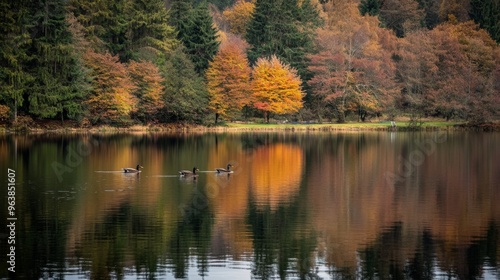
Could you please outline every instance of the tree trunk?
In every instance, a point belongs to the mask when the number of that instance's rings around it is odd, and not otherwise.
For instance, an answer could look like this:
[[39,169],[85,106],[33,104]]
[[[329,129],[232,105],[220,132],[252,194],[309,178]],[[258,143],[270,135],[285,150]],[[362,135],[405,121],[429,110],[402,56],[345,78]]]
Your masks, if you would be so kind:
[[14,123],[17,123],[17,101],[15,98],[14,103]]
[[217,126],[219,115],[219,113],[215,113],[215,123]]

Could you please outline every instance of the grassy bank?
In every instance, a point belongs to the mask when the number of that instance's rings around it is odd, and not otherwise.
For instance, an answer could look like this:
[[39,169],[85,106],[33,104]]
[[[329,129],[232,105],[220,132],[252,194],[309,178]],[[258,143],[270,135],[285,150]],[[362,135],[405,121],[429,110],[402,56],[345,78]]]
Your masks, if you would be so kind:
[[409,122],[405,121],[400,121],[396,122],[396,126],[392,127],[390,122],[380,122],[362,123],[356,122],[340,123],[299,123],[295,124],[289,123],[286,124],[274,123],[267,124],[263,123],[229,123],[218,126],[209,126],[178,124],[158,125],[136,125],[128,127],[99,126],[87,127],[82,128],[74,124],[68,123],[64,126],[57,123],[35,123],[26,127],[19,127],[15,128],[7,126],[0,126],[0,133],[24,132],[33,133],[134,133],[157,132],[195,132],[199,133],[208,132],[229,132],[262,131],[335,131],[394,131],[433,130],[467,130],[490,131],[500,131],[500,123],[495,123],[482,126],[469,126],[459,122],[429,121],[425,122],[420,126],[409,126]]
[[433,122],[425,122],[421,127],[409,127],[408,122],[396,122],[396,126],[392,127],[390,122],[359,123],[359,122],[342,123],[340,124],[336,123],[312,124],[266,124],[244,123],[231,123],[227,124],[227,130],[250,130],[248,131],[257,130],[281,130],[304,131],[343,131],[368,130],[366,131],[375,130],[416,130],[421,129],[425,130],[442,129],[451,129],[460,123],[452,122]]

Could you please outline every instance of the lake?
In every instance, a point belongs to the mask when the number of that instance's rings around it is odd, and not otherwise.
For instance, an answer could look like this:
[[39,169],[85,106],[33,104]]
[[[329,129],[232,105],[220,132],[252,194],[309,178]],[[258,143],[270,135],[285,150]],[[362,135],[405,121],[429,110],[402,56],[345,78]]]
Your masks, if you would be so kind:
[[[3,197],[0,218],[7,224],[1,232],[0,278],[14,277],[28,279],[175,279],[367,279],[499,278],[500,247],[500,133],[436,131],[432,132],[319,132],[148,134],[0,135],[0,163]],[[181,178],[178,170],[199,168],[198,177]],[[124,174],[120,170],[138,165],[145,167],[137,174]],[[233,165],[231,174],[217,174],[214,169],[229,164]],[[15,192],[8,193],[9,178],[15,181]],[[8,208],[8,201],[14,201],[13,208]],[[14,265],[15,273],[8,272]]]

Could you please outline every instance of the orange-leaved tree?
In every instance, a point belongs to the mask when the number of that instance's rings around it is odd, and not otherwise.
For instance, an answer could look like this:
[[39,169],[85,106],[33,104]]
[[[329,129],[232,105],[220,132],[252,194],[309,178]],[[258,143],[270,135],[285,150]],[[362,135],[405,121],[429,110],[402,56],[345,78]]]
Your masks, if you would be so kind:
[[92,81],[92,91],[85,102],[93,123],[114,123],[123,124],[130,120],[130,114],[137,102],[132,92],[135,88],[128,74],[126,66],[119,62],[118,56],[113,56],[108,53],[102,54],[91,51],[87,51],[84,56],[85,64],[91,71],[91,76],[95,78]]
[[245,52],[245,42],[235,37],[229,37],[227,40],[223,41],[220,48],[206,72],[207,84],[209,95],[209,109],[215,113],[215,122],[216,124],[220,116],[226,118],[234,118],[242,108],[250,103],[250,90],[249,86],[251,69],[248,62]]
[[[314,75],[308,82],[313,91],[313,97],[318,107],[329,105],[333,107],[339,122],[344,122],[347,111],[356,112],[361,120],[365,121],[368,116],[378,114],[385,108],[389,107],[394,96],[398,92],[395,82],[395,65],[391,57],[392,52],[390,51],[391,41],[396,41],[395,36],[380,28],[378,18],[370,16],[361,16],[356,4],[352,2],[339,2],[339,5],[334,5],[330,2],[324,5],[327,18],[324,27],[318,30],[316,40],[317,53],[310,56],[311,60],[309,69]],[[324,109],[318,110],[318,114],[322,114]]]
[[296,71],[288,65],[281,62],[274,54],[270,59],[262,58],[258,59],[253,69],[252,76],[252,89],[254,101],[254,107],[264,112],[267,122],[269,122],[269,114],[287,114],[297,112],[303,105],[302,99],[304,94],[301,88],[301,80]]
[[157,66],[149,61],[139,61],[141,62],[131,61],[128,66],[128,69],[133,82],[136,87],[133,93],[138,99],[138,103],[136,109],[133,113],[137,118],[146,123],[157,118],[159,112],[164,106],[164,102],[162,97],[164,90],[163,84],[164,80],[161,75]]

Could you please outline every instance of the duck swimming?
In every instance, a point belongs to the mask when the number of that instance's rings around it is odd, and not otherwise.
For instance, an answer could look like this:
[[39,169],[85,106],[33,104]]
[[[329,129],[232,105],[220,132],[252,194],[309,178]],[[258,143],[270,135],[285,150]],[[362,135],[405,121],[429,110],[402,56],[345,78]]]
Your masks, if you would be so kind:
[[219,173],[229,173],[233,172],[229,169],[233,166],[232,165],[228,163],[226,168],[225,169],[223,168],[216,168],[216,172]]
[[142,171],[140,169],[144,167],[138,164],[135,169],[133,168],[123,168],[124,173],[138,173]]
[[183,177],[192,176],[198,176],[198,174],[196,172],[200,170],[196,167],[194,167],[192,171],[186,170],[180,170],[179,172],[180,176],[185,176]]

